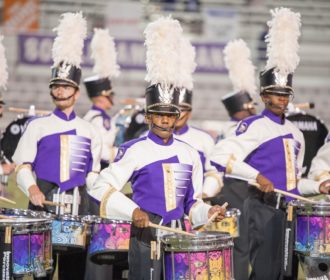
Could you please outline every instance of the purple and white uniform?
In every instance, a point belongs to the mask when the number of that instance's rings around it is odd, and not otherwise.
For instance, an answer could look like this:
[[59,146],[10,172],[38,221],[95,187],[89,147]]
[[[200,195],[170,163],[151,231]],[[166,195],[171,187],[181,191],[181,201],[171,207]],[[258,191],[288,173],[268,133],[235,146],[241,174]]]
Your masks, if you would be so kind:
[[222,175],[210,164],[209,157],[215,145],[214,139],[206,132],[200,129],[190,126],[186,125],[179,130],[174,131],[174,136],[175,138],[185,142],[197,150],[200,156],[202,162],[204,175],[203,189],[203,193],[211,197],[218,193],[223,185],[222,180]]
[[19,142],[13,158],[14,161],[17,165],[17,183],[28,197],[28,187],[37,184],[32,172],[34,172],[37,178],[56,184],[60,188],[60,192],[69,190],[87,183],[87,186],[94,181],[100,168],[100,160],[101,144],[100,137],[98,133],[91,124],[77,117],[73,111],[68,118],[61,110],[55,109],[53,113],[49,115],[32,119],[27,126]]
[[[192,147],[181,141],[171,138],[167,144],[163,143],[162,139],[150,131],[147,136],[136,139],[125,143],[120,147],[114,162],[101,172],[92,189],[89,190],[89,194],[101,202],[102,209],[102,201],[106,201],[106,213],[107,217],[119,218],[131,220],[134,209],[139,207],[147,211],[161,216],[163,220],[163,224],[167,224],[170,220],[176,220],[182,218],[184,213],[190,216],[193,224],[201,224],[206,222],[208,211],[211,206],[204,204],[200,198],[202,191],[203,174],[201,162],[198,154]],[[132,201],[123,195],[120,191],[129,180],[132,185],[133,194]]]
[[252,116],[241,121],[238,126],[236,132],[236,136],[230,137],[219,142],[211,156],[211,162],[216,166],[218,170],[226,172],[230,178],[230,176],[253,182],[254,183],[259,172],[273,182],[275,188],[294,193],[301,193],[305,194],[313,192],[308,184],[301,185],[299,184],[297,189],[297,181],[301,176],[305,145],[303,135],[290,121],[282,119],[266,109],[260,115]]
[[102,145],[101,160],[103,163],[108,164],[113,160],[115,156],[117,151],[117,147],[114,147],[114,143],[117,131],[115,123],[115,119],[110,117],[104,110],[97,107],[97,106],[93,105],[91,109],[87,112],[83,119],[91,123],[99,132],[101,136],[102,141]]

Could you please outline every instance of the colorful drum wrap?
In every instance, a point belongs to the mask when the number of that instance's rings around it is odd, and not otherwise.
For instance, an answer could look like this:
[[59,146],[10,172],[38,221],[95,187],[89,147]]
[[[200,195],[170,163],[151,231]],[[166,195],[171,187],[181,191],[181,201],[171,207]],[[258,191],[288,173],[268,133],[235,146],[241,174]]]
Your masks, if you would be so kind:
[[330,254],[330,217],[310,216],[298,216],[296,226],[296,236],[295,249],[300,252],[311,253]]
[[196,232],[196,237],[183,237],[179,235],[166,235],[161,239],[164,244],[164,279],[171,280],[185,279],[220,280],[229,280],[234,279],[233,270],[233,251],[232,253],[233,243],[232,238],[228,233],[212,232]]
[[28,210],[14,209],[6,209],[0,209],[0,214],[8,216],[8,219],[6,218],[1,219],[0,227],[10,227],[11,231],[10,241],[12,260],[12,273],[16,276],[20,277],[26,274],[32,273],[36,274],[40,273],[44,274],[53,269],[51,235],[51,220],[49,215],[43,212],[36,212]]
[[232,257],[232,249],[225,249],[223,250],[219,250],[203,252],[188,252],[182,253],[166,252],[164,257],[165,269],[165,279],[177,280],[178,279],[187,279],[216,280],[222,280],[233,279],[231,263]]
[[59,217],[52,222],[52,243],[55,249],[61,250],[64,249],[74,248],[83,250],[86,246],[86,242],[87,224],[78,217],[73,216],[69,215],[70,217],[65,216]]
[[128,251],[130,238],[131,223],[127,221],[123,221],[111,220],[102,219],[102,221],[96,222],[93,226],[93,231],[91,240],[89,248],[89,254],[93,255],[99,253],[110,252],[114,252],[118,251],[121,252]]
[[295,246],[295,250],[300,253],[307,255],[315,256],[330,255],[330,207],[325,204],[320,203],[318,204],[313,204],[305,203],[297,201],[293,201],[292,204],[295,208],[296,216]]
[[13,273],[17,275],[30,273],[36,271],[38,263],[44,266],[44,269],[47,270],[52,269],[52,261],[51,232],[49,231],[47,232],[35,233],[21,234],[13,235],[12,241],[13,251]]

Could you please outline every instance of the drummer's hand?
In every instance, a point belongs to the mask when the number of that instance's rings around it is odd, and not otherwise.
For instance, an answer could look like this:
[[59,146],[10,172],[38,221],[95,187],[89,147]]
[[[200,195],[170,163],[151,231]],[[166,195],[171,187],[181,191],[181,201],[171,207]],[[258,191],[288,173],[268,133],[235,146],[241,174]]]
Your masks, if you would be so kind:
[[16,165],[12,163],[4,163],[2,164],[1,165],[1,166],[3,170],[4,175],[8,175],[14,171],[15,169],[15,167]]
[[222,220],[223,218],[224,220],[226,209],[225,207],[222,207],[218,205],[215,205],[211,207],[208,212],[208,218],[210,219],[213,214],[217,212],[218,212],[218,214],[214,220],[216,222],[218,222]]
[[133,212],[132,217],[133,223],[136,227],[141,228],[148,227],[149,225],[149,217],[146,212],[143,211],[138,208],[136,208]]
[[274,186],[272,182],[268,179],[259,173],[256,179],[256,182],[260,185],[259,189],[263,192],[273,192],[274,190]]
[[43,207],[43,202],[45,201],[45,197],[43,193],[42,193],[37,185],[32,185],[28,190],[29,194],[29,198],[32,204]]
[[329,179],[325,181],[320,184],[319,189],[320,193],[326,194],[330,194],[330,179]]

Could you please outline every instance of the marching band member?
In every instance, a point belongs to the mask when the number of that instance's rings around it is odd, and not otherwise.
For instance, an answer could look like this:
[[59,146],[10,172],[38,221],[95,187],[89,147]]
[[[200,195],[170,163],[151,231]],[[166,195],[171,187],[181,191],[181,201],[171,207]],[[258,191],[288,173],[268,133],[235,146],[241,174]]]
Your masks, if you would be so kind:
[[114,158],[117,150],[114,146],[115,139],[117,130],[116,129],[115,120],[108,115],[107,110],[111,109],[114,103],[114,94],[111,83],[111,79],[119,75],[119,66],[116,61],[116,56],[117,56],[114,42],[107,29],[95,29],[91,44],[92,57],[95,62],[93,71],[96,75],[85,79],[84,83],[86,87],[87,93],[93,104],[92,108],[87,113],[83,118],[91,123],[92,123],[102,136],[101,170],[107,167]]
[[[148,73],[146,78],[151,84],[146,90],[146,119],[150,129],[146,136],[127,142],[120,146],[118,153],[113,163],[103,170],[89,193],[101,202],[101,211],[109,217],[120,217],[132,220],[131,234],[129,249],[129,279],[161,279],[161,267],[162,261],[160,255],[151,260],[151,254],[150,243],[157,239],[155,230],[148,227],[149,221],[171,227],[182,225],[181,220],[184,214],[188,214],[194,224],[200,224],[207,221],[208,217],[218,211],[217,221],[223,218],[224,210],[218,205],[212,207],[203,203],[201,199],[203,175],[201,162],[198,153],[189,145],[173,138],[173,131],[180,114],[179,102],[179,91],[176,86],[177,76],[176,70],[179,64],[179,55],[178,51],[182,30],[178,21],[168,18],[161,18],[148,25],[145,31],[147,51],[147,67]],[[131,200],[120,192],[127,181],[132,183],[133,196]]]
[[268,24],[270,28],[267,39],[268,45],[268,61],[265,70],[260,73],[260,95],[265,107],[261,114],[247,118],[240,122],[236,130],[236,136],[227,138],[217,144],[211,159],[221,171],[225,171],[228,176],[242,178],[248,181],[258,183],[260,187],[249,186],[249,196],[244,202],[244,214],[248,225],[250,256],[250,260],[252,268],[250,279],[281,279],[282,255],[285,214],[283,210],[275,208],[277,201],[274,191],[274,187],[293,193],[310,193],[308,186],[297,186],[298,180],[301,176],[305,145],[302,133],[289,121],[285,119],[286,108],[293,95],[292,80],[293,73],[299,62],[298,51],[298,38],[300,34],[300,14],[294,13],[286,8],[278,8],[271,11],[273,18]]
[[[80,95],[79,86],[81,74],[80,66],[83,44],[87,29],[87,24],[81,13],[64,13],[61,18],[59,25],[56,29],[57,33],[52,50],[54,62],[51,79],[49,84],[50,94],[56,109],[49,115],[32,119],[27,126],[19,142],[13,158],[17,166],[17,183],[30,200],[29,209],[36,210],[44,210],[43,204],[45,200],[53,200],[54,196],[63,198],[70,196],[72,203],[70,209],[72,215],[88,214],[89,208],[89,201],[85,184],[94,180],[100,168],[101,143],[99,134],[90,123],[75,115],[74,106]],[[78,254],[60,255],[59,260],[59,279],[83,279],[84,275],[85,253],[76,253]],[[63,206],[59,214],[63,213]],[[32,176],[35,172],[36,179]]]
[[179,102],[180,112],[181,110],[180,116],[177,121],[174,132],[174,137],[187,143],[197,150],[200,156],[202,163],[204,175],[203,192],[203,196],[211,197],[220,191],[222,184],[222,176],[209,162],[208,158],[215,145],[214,139],[206,132],[189,125],[187,125],[192,113],[193,83],[192,74],[196,68],[195,57],[195,49],[191,44],[187,38],[181,38],[181,45],[180,49],[182,54],[180,66],[178,72],[178,79],[179,77],[178,85],[180,89]]
[[[0,35],[0,89],[2,90],[6,90],[7,82],[8,82],[7,61],[5,55],[5,49],[2,43],[3,38],[4,37]],[[0,165],[0,175],[8,175],[13,172],[15,168],[15,164],[7,162],[1,162]],[[3,115],[3,107],[5,103],[1,94],[0,95],[0,119]],[[0,151],[1,153],[1,148]]]
[[[235,130],[238,122],[248,117],[256,114],[255,104],[253,101],[252,96],[256,93],[255,68],[251,60],[251,53],[245,42],[241,39],[229,42],[224,49],[224,58],[225,64],[229,72],[229,77],[233,85],[233,92],[226,95],[221,99],[231,119],[225,126],[220,134],[219,141],[219,145],[221,145],[221,140],[235,135]],[[221,204],[225,202],[229,203],[230,207],[239,209],[242,212],[239,220],[239,237],[234,238],[234,271],[235,279],[240,280],[248,279],[249,259],[249,255],[247,225],[243,213],[243,204],[248,195],[248,185],[246,181],[230,178],[223,178],[224,185],[219,195],[211,200],[212,203],[217,203]]]

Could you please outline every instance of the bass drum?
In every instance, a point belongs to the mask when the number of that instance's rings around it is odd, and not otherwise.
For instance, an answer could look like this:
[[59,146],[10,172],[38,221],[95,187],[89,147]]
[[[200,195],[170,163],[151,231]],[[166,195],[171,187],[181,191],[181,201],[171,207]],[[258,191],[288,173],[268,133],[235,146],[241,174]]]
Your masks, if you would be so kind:
[[148,130],[148,126],[145,122],[145,110],[139,105],[126,105],[119,113],[116,117],[116,126],[118,130],[115,141],[115,146],[119,146],[123,143],[130,140],[140,137],[144,132]]
[[11,162],[13,162],[12,157],[15,151],[19,141],[25,128],[27,124],[27,121],[32,117],[28,116],[30,117],[24,117],[18,118],[7,126],[2,136],[0,143],[0,147],[4,157]]
[[316,117],[308,114],[304,112],[300,112],[298,113],[290,115],[286,117],[297,127],[301,130],[304,136],[305,142],[305,147],[309,147],[305,151],[303,166],[307,168],[302,176],[306,177],[309,171],[311,164],[312,159],[314,158],[316,154],[319,149],[324,143],[328,133],[328,130],[323,121]]

